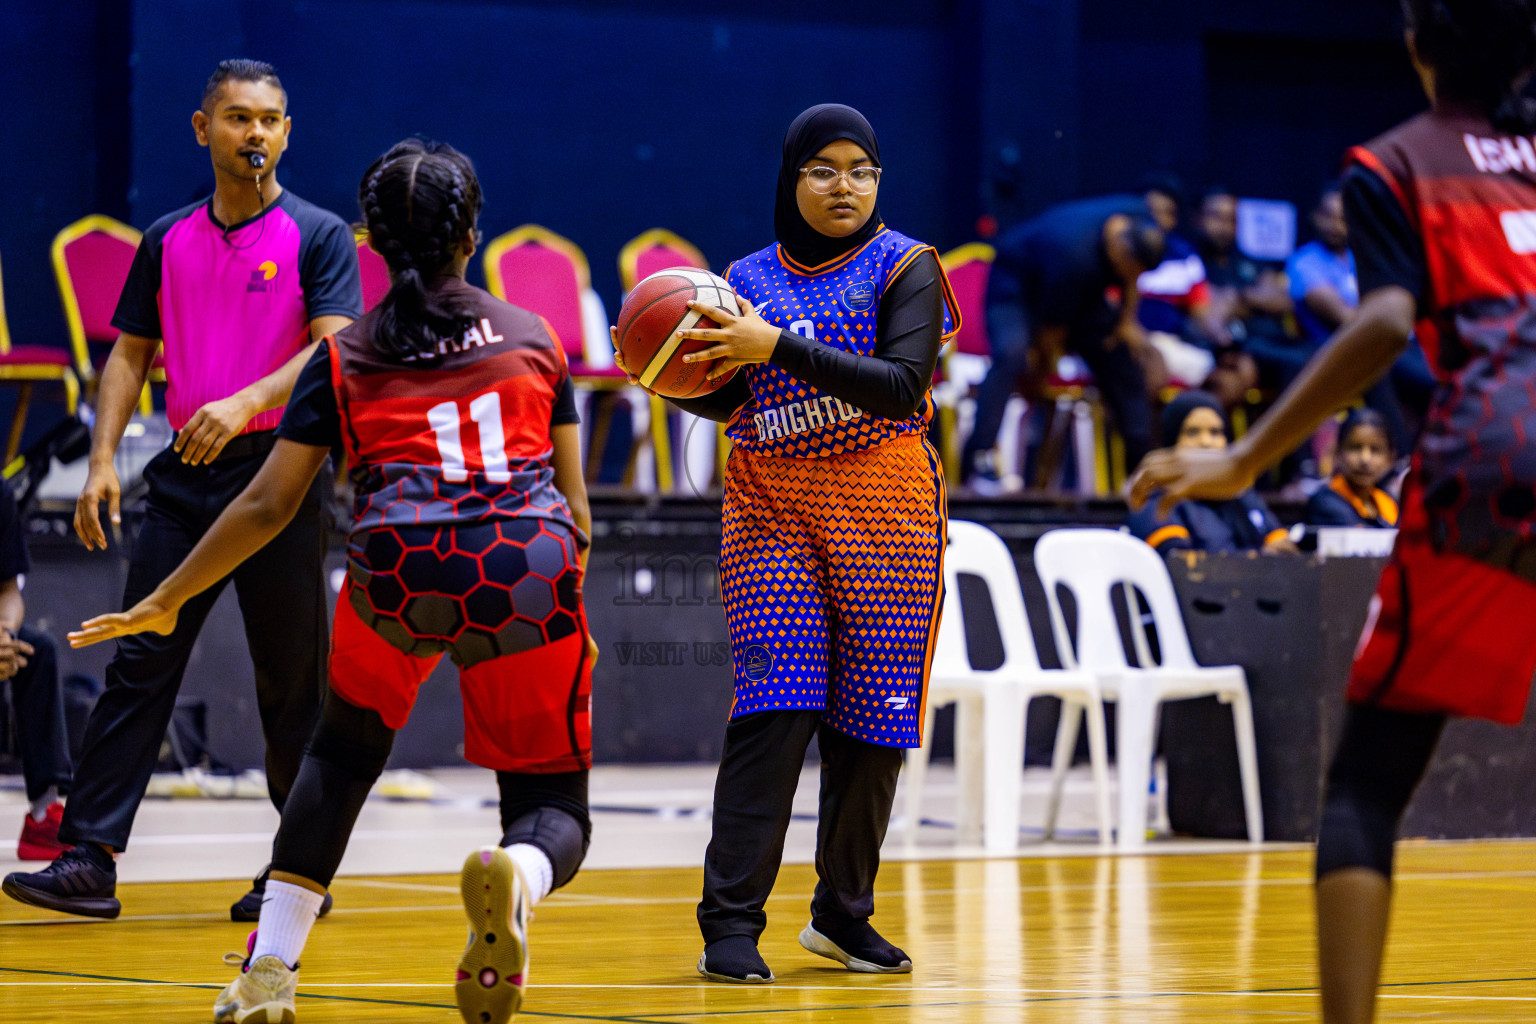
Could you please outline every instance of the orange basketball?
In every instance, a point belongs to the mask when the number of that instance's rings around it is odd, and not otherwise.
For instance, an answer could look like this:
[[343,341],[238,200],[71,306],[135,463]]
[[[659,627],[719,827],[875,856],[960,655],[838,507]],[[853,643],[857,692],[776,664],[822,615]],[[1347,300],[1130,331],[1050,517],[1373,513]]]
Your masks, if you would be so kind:
[[677,330],[718,327],[719,323],[690,309],[687,303],[694,301],[735,314],[740,308],[734,291],[727,281],[707,271],[678,266],[657,272],[640,281],[623,302],[617,321],[618,349],[626,368],[650,390],[669,398],[697,398],[715,391],[734,375],[734,370],[711,382],[706,376],[719,361],[684,363],[682,356],[712,347],[710,342],[677,339]]

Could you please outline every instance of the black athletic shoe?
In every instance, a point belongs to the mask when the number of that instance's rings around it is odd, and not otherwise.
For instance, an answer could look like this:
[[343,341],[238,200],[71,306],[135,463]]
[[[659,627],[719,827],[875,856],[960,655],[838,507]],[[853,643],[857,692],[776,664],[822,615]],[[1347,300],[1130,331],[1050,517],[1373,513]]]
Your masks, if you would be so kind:
[[891,974],[912,972],[912,962],[905,952],[884,940],[866,920],[837,930],[828,928],[826,932],[817,929],[814,923],[808,924],[799,935],[799,943],[809,951],[836,961],[855,972]]
[[712,981],[739,984],[766,984],[775,981],[774,975],[760,956],[755,941],[746,936],[730,936],[707,944],[697,964],[698,973]]
[[94,843],[84,843],[62,854],[43,870],[35,873],[13,873],[6,876],[0,887],[6,895],[22,903],[74,915],[111,919],[120,916],[121,904],[115,897],[116,871],[112,857]]
[[[261,905],[270,870],[270,863],[260,874],[253,879],[251,890],[230,907],[231,920],[237,922],[259,922]],[[331,894],[326,892],[318,916],[324,917],[332,910],[333,900]]]

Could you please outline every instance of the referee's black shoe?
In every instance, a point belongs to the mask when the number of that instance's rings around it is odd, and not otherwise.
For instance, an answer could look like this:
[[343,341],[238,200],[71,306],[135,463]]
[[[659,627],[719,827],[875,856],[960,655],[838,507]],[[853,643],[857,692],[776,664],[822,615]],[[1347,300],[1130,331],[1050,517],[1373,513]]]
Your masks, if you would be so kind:
[[864,921],[834,929],[824,924],[820,929],[814,921],[804,928],[799,936],[800,945],[809,951],[836,961],[855,972],[890,974],[912,972],[912,961],[905,952],[886,941],[868,922]]
[[768,984],[774,982],[775,977],[760,955],[755,941],[751,937],[738,935],[716,940],[707,944],[697,964],[697,972],[708,980],[736,984]]
[[[231,920],[237,922],[259,922],[262,901],[271,868],[270,863],[253,879],[251,890],[230,907]],[[324,917],[332,910],[333,900],[328,890],[324,896],[318,916]]]
[[121,904],[115,897],[116,871],[112,856],[94,843],[84,843],[62,853],[42,871],[31,873],[13,873],[6,876],[0,887],[7,896],[26,904],[73,915],[111,919],[120,916]]

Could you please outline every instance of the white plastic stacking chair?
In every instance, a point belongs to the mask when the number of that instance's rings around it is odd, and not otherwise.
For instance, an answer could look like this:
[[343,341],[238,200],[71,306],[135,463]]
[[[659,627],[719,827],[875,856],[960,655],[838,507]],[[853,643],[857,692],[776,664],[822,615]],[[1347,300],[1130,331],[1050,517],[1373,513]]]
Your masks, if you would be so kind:
[[[1082,709],[1088,709],[1090,747],[1097,798],[1100,843],[1108,844],[1111,825],[1103,712],[1096,677],[1089,672],[1041,669],[1037,655],[1014,562],[1004,542],[990,530],[975,523],[951,520],[944,564],[946,595],[931,668],[923,728],[923,747],[907,751],[906,809],[909,841],[916,835],[936,706],[956,703],[956,762],[961,799],[960,834],[974,836],[979,821],[983,846],[990,852],[1004,852],[1017,848],[1026,711],[1031,696],[1055,695],[1076,712],[1061,719],[1072,722],[1073,743]],[[975,670],[968,659],[958,577],[963,574],[979,576],[987,585],[1004,649],[1004,663],[992,670]],[[1054,811],[1045,824],[1048,836],[1054,828]]]
[[[1118,844],[1125,849],[1145,846],[1149,772],[1155,746],[1159,705],[1165,701],[1214,695],[1232,708],[1249,841],[1262,842],[1263,830],[1255,744],[1249,693],[1243,669],[1238,666],[1204,667],[1195,662],[1168,569],[1157,551],[1129,534],[1103,529],[1058,529],[1045,534],[1035,547],[1034,563],[1048,596],[1055,640],[1063,663],[1092,672],[1099,680],[1104,700],[1117,702],[1117,733],[1119,784]],[[1113,587],[1125,584],[1132,614],[1132,638],[1137,664],[1128,664],[1112,602]],[[1130,588],[1143,592],[1155,624],[1162,660],[1158,665],[1151,655]],[[1077,607],[1077,644],[1071,643],[1057,585],[1071,590]],[[1051,800],[1057,800],[1064,767],[1059,747]]]

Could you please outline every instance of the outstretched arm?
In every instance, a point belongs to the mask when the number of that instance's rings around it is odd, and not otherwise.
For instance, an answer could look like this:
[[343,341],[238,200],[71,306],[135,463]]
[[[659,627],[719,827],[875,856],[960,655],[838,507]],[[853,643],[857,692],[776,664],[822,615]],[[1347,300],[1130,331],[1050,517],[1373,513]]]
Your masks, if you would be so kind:
[[1159,508],[1167,509],[1183,499],[1231,499],[1251,487],[1258,474],[1301,444],[1328,417],[1384,375],[1407,346],[1415,319],[1416,301],[1411,292],[1399,286],[1385,286],[1366,294],[1356,316],[1311,360],[1291,386],[1247,435],[1223,451],[1165,449],[1146,456],[1130,484],[1130,501],[1138,508],[1160,490]]
[[301,444],[280,438],[255,478],[223,512],[181,564],[152,593],[126,612],[100,615],[83,623],[81,629],[68,635],[71,646],[77,648],[125,635],[149,631],[165,634],[173,631],[182,604],[217,583],[272,539],[293,519],[312,481],[328,455],[328,448]]

